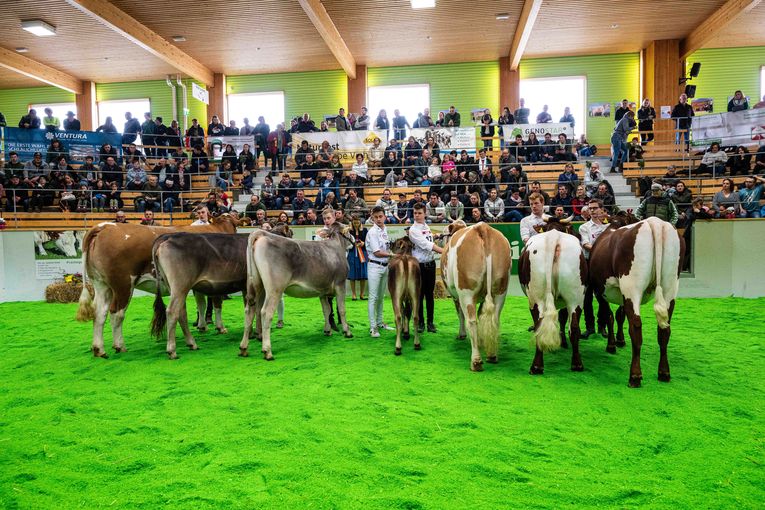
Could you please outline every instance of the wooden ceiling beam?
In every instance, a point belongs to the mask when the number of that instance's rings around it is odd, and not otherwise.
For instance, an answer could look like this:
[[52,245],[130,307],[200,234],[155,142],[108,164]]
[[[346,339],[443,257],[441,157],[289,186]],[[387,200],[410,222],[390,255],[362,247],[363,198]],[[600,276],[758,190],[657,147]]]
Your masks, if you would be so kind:
[[354,58],[332,20],[320,0],[297,0],[335,57],[350,79],[356,79],[356,63]]
[[761,3],[762,0],[728,0],[693,30],[681,43],[681,58],[685,59],[693,53],[698,50],[720,33],[736,18],[748,12]]
[[0,47],[0,66],[7,69],[76,94],[82,94],[83,90],[83,85],[82,80],[13,51]]
[[510,70],[513,71],[517,70],[529,39],[538,14],[542,6],[543,0],[525,0],[516,30],[513,39],[509,57]]
[[172,44],[161,36],[126,13],[107,0],[66,0],[69,4],[113,30],[140,47],[164,61],[179,71],[209,86],[214,86],[214,73],[205,66]]

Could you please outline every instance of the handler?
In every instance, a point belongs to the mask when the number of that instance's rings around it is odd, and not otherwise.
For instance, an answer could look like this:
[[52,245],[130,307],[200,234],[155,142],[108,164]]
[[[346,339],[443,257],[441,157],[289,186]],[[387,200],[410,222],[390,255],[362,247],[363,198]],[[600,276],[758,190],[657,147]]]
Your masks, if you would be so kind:
[[435,261],[435,253],[443,254],[443,249],[433,242],[433,235],[426,222],[426,207],[424,203],[416,203],[413,207],[414,224],[409,229],[409,238],[414,243],[413,255],[419,262],[421,278],[420,299],[420,314],[418,332],[425,331],[423,308],[423,299],[427,308],[427,331],[433,333],[437,332],[434,322],[434,295],[436,266]]
[[390,330],[396,329],[383,323],[383,305],[388,273],[388,262],[391,255],[389,248],[389,240],[385,222],[386,218],[384,209],[380,206],[375,206],[370,213],[374,225],[369,231],[366,238],[366,244],[369,260],[367,271],[368,275],[368,315],[370,326],[370,336],[374,338],[380,338],[379,329]]

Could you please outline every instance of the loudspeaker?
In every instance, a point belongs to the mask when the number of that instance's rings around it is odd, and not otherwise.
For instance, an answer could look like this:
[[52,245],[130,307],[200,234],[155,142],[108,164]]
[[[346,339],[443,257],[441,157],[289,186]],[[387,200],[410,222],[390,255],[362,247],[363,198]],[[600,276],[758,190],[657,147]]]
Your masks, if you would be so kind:
[[694,64],[693,62],[690,72],[690,77],[692,78],[696,78],[699,74],[701,66],[701,63],[697,62],[695,62]]
[[685,89],[685,93],[688,98],[693,98],[695,97],[696,87],[695,85],[686,85]]

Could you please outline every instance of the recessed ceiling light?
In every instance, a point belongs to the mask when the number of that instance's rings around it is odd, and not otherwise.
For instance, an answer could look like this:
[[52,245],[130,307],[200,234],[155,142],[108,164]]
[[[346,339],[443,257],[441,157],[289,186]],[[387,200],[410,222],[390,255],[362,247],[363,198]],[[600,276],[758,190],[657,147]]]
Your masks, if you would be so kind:
[[19,53],[26,53],[30,50],[26,47],[17,47],[16,49],[15,47],[15,51]]
[[21,27],[25,30],[37,36],[41,37],[52,36],[56,34],[56,28],[48,24],[41,20],[28,20],[21,22]]
[[176,35],[171,37],[174,42],[185,42],[186,40],[185,36],[179,35]]
[[510,16],[509,15],[508,13],[498,13],[500,14],[496,14],[496,20],[508,20]]
[[426,36],[427,41],[428,40],[431,40],[431,36]]
[[436,4],[436,0],[410,0],[412,9],[434,8]]
[[611,27],[609,28],[614,29],[619,28],[619,25],[617,24],[613,24],[609,26]]

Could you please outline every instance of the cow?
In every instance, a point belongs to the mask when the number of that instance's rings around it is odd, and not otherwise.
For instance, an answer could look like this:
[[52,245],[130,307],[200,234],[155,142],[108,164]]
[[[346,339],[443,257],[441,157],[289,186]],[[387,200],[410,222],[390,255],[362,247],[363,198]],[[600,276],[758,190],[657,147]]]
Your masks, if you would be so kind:
[[261,230],[249,235],[247,250],[247,290],[245,302],[245,328],[240,348],[240,356],[248,356],[248,347],[253,319],[257,317],[256,328],[257,334],[262,340],[262,352],[266,360],[273,360],[270,337],[270,327],[274,312],[283,294],[298,298],[320,297],[325,320],[323,332],[327,336],[331,335],[330,316],[332,312],[329,298],[335,296],[337,303],[338,313],[345,337],[352,338],[345,314],[345,283],[348,273],[347,250],[356,243],[347,233],[348,227],[336,223],[329,227],[328,239],[317,241],[293,240]]
[[530,310],[534,324],[536,351],[529,373],[535,375],[544,374],[543,353],[556,350],[560,347],[567,347],[565,333],[566,320],[570,317],[570,337],[572,348],[571,371],[583,371],[583,366],[579,350],[579,342],[581,334],[579,325],[587,279],[587,263],[578,238],[567,220],[560,221],[550,217],[542,228],[543,232],[530,238],[519,259],[518,272],[521,286],[528,299]]
[[61,232],[47,231],[34,231],[34,241],[37,251],[40,256],[48,255],[43,245],[48,242],[53,241],[57,251],[65,256],[73,258],[77,256],[76,235],[74,231],[65,231]]
[[613,332],[613,321],[608,302],[619,305],[617,316],[622,344],[621,324],[625,317],[628,321],[630,338],[632,343],[632,357],[629,381],[629,387],[641,387],[642,373],[640,363],[640,353],[642,345],[642,320],[640,314],[640,305],[655,297],[653,306],[658,325],[658,341],[660,349],[658,381],[670,382],[670,370],[667,355],[667,348],[671,334],[670,324],[678,292],[680,266],[685,250],[684,240],[671,224],[652,216],[639,222],[619,227],[620,223],[616,222],[599,236],[590,253],[589,270],[589,279],[599,303],[599,323],[604,315],[608,314],[608,352],[615,353],[616,349]]
[[507,292],[512,261],[509,242],[501,233],[483,222],[467,227],[463,221],[458,220],[448,226],[446,235],[448,239],[441,258],[441,276],[445,286],[454,301],[460,321],[459,338],[463,340],[466,336],[466,319],[471,342],[471,371],[483,371],[483,363],[479,348],[484,346],[488,363],[497,363],[500,330],[499,319]]
[[126,352],[121,323],[135,287],[154,294],[156,282],[151,270],[152,243],[162,234],[183,230],[198,232],[212,232],[235,233],[238,225],[238,218],[225,213],[206,225],[194,225],[175,228],[104,222],[89,230],[83,240],[82,257],[84,278],[91,281],[95,295],[90,293],[87,285],[83,285],[76,317],[79,322],[94,320],[92,350],[95,357],[108,357],[104,349],[103,331],[107,313],[110,317],[115,352]]
[[[411,317],[414,325],[418,323],[420,312],[419,308],[420,278],[420,268],[417,259],[412,256],[413,244],[409,237],[402,237],[394,242],[392,251],[394,255],[388,261],[388,288],[392,303],[396,324],[396,341],[394,355],[402,355],[401,336],[409,340],[409,325]],[[419,329],[415,327],[414,350],[421,350]]]
[[[240,291],[245,292],[247,275],[246,255],[248,234],[194,233],[189,231],[164,234],[155,240],[152,249],[152,258],[158,283],[155,297],[152,333],[155,337],[161,337],[167,325],[167,353],[170,359],[177,359],[176,346],[176,324],[179,320],[188,347],[192,350],[199,349],[188,327],[186,307],[186,297],[192,289],[200,311],[204,309],[204,295],[217,296]],[[220,306],[215,307],[216,328],[220,334],[228,332],[222,323]],[[279,224],[271,232],[291,238],[292,233],[287,224]],[[161,290],[163,282],[170,291],[170,302],[166,309]]]

